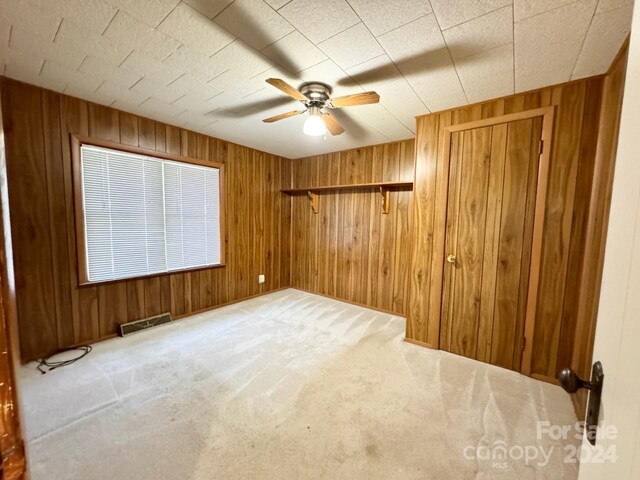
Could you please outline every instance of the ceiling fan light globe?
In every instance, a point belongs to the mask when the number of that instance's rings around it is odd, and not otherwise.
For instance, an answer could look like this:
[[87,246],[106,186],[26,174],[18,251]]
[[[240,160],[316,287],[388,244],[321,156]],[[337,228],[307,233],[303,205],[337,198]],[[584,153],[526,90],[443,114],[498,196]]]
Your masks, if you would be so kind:
[[310,136],[321,136],[326,134],[326,127],[321,117],[317,115],[311,115],[304,121],[303,132],[304,134]]

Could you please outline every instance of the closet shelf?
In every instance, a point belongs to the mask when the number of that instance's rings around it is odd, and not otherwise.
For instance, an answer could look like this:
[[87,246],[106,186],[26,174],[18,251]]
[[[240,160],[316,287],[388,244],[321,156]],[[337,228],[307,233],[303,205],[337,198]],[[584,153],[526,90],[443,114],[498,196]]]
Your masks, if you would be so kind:
[[313,213],[317,214],[319,210],[319,201],[318,194],[322,192],[341,191],[368,190],[378,190],[382,196],[382,214],[388,214],[390,205],[389,194],[390,190],[411,190],[413,187],[413,182],[379,182],[375,183],[364,183],[341,185],[322,186],[292,189],[282,189],[281,192],[290,195],[307,195]]
[[377,182],[375,183],[362,183],[341,185],[319,186],[313,186],[304,188],[286,189],[282,189],[281,192],[288,195],[305,195],[309,192],[336,191],[345,190],[360,190],[383,189],[387,189],[391,190],[398,189],[413,189],[413,182]]

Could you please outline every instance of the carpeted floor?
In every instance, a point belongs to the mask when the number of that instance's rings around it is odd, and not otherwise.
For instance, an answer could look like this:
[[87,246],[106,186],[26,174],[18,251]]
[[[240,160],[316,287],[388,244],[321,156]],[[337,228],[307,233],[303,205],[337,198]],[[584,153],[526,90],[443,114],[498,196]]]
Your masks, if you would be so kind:
[[[404,319],[290,289],[205,313],[123,339],[116,339],[96,344],[92,353],[80,362],[42,376],[31,363],[19,371],[23,419],[26,432],[32,480],[323,479],[577,479],[577,465],[564,462],[566,441],[537,436],[537,420],[569,425],[576,422],[569,398],[559,387],[539,382],[509,371],[403,342]],[[539,450],[536,460],[522,460],[521,452],[532,452]],[[553,454],[545,467],[540,448]],[[502,447],[507,449],[506,459],[499,456]]]

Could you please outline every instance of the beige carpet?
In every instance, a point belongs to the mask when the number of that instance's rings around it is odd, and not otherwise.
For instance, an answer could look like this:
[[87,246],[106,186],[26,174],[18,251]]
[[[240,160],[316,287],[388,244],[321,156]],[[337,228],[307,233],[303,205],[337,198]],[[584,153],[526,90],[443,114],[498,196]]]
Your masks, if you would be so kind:
[[[575,423],[569,397],[559,388],[495,367],[403,342],[404,319],[289,289],[196,316],[123,339],[115,339],[97,344],[89,356],[73,365],[40,376],[33,364],[23,367],[19,374],[32,480],[281,479],[576,479],[577,466],[564,463],[563,441],[537,438],[536,421],[558,424]],[[518,447],[553,451],[547,466],[519,458]],[[483,459],[488,447],[510,448],[507,459]]]

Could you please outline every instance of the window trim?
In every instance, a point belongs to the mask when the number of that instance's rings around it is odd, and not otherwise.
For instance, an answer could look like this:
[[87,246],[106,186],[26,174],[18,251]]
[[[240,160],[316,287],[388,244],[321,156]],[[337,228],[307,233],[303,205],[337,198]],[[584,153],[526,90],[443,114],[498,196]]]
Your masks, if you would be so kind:
[[[225,248],[226,240],[225,229],[226,225],[225,212],[225,163],[207,161],[166,152],[162,152],[100,139],[78,134],[71,134],[71,153],[73,194],[78,281],[79,286],[92,286],[164,276],[179,273],[212,269],[226,266],[226,256]],[[122,279],[90,282],[88,278],[87,257],[85,238],[85,216],[83,196],[83,184],[81,162],[81,147],[84,145],[99,147],[161,159],[207,167],[213,167],[219,169],[220,193],[220,264],[187,268]]]

